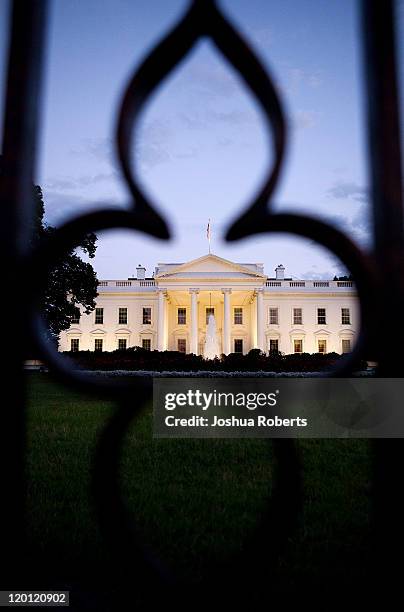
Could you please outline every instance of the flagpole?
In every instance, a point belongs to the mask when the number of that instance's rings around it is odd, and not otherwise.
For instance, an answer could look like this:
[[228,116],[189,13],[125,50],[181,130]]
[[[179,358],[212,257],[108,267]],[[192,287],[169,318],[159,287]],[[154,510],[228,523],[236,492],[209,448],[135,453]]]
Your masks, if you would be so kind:
[[208,248],[208,253],[211,254],[211,230],[210,217],[208,220],[207,230]]

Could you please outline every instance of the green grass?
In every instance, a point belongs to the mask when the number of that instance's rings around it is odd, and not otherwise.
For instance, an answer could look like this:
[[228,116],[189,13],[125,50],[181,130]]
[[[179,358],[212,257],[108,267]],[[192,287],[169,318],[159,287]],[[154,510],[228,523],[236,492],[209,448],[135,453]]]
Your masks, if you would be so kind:
[[[125,439],[121,473],[126,499],[146,540],[172,568],[187,580],[198,581],[203,577],[211,560],[226,560],[233,552],[241,549],[244,541],[253,528],[270,497],[274,463],[270,443],[264,440],[182,440],[152,439],[151,405],[134,422]],[[91,464],[98,435],[114,411],[114,404],[70,391],[56,384],[45,374],[29,374],[28,379],[29,398],[28,415],[28,522],[30,543],[33,549],[45,556],[57,558],[61,568],[102,565],[108,558],[108,552],[100,535],[89,491]],[[365,576],[370,547],[370,446],[366,440],[299,440],[298,445],[304,467],[304,507],[299,530],[289,542],[277,568],[277,584],[286,587],[309,585],[348,584]]]

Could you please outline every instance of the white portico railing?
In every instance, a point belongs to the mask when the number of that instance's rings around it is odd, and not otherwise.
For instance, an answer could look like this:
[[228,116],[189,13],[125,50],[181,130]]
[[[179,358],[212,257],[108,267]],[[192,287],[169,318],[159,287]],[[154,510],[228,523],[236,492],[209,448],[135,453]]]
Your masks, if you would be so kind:
[[288,291],[293,290],[293,291],[301,289],[306,290],[323,290],[327,291],[331,290],[333,291],[343,289],[355,289],[355,285],[353,281],[349,280],[334,281],[334,280],[325,281],[313,280],[271,280],[266,280],[265,286],[271,288],[286,290]]
[[[333,290],[344,289],[355,289],[355,285],[353,281],[348,280],[334,281],[298,280],[272,280],[272,279],[265,282],[266,287],[281,289],[293,290],[300,289],[329,289]],[[156,283],[154,279],[141,280],[135,279],[129,279],[127,280],[101,280],[97,283],[99,287],[106,287],[110,288],[114,287],[119,288],[156,287]]]
[[156,284],[154,279],[141,280],[137,279],[129,279],[127,280],[100,280],[98,283],[98,287],[118,288],[123,289],[121,288],[151,287],[155,287]]

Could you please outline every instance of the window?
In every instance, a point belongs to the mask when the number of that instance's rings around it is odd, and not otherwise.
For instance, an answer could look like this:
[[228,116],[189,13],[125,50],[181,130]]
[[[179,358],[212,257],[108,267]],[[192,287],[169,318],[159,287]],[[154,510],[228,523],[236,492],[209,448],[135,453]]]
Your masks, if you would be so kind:
[[128,322],[127,312],[127,308],[125,307],[120,307],[118,311],[118,323],[121,325],[126,325]]
[[279,350],[279,343],[278,339],[270,339],[269,344],[269,351],[272,352],[278,352]]
[[177,312],[177,316],[178,324],[183,325],[187,324],[186,323],[186,308],[178,308]]
[[322,340],[318,340],[318,352],[321,353],[325,354],[327,351],[327,343],[325,339],[320,339]]
[[96,308],[95,311],[95,324],[103,324],[103,319],[104,309],[102,308]]
[[127,339],[120,339],[122,338],[118,339],[118,349],[121,350],[125,350],[127,347]]
[[269,308],[269,324],[272,325],[278,325],[279,321],[278,312],[278,308]]
[[70,350],[73,352],[77,352],[80,350],[79,347],[79,339],[77,338],[72,338],[70,342]]
[[215,311],[214,307],[207,307],[206,310],[206,324],[210,323],[209,322],[209,316],[212,315],[214,316],[215,312]]
[[350,309],[348,308],[341,308],[341,324],[344,325],[350,325]]
[[143,324],[150,325],[151,323],[151,307],[143,307]]
[[79,324],[80,322],[80,311],[77,307],[76,309],[76,313],[72,316],[71,320],[71,324]]
[[342,353],[347,353],[351,352],[351,340],[349,339],[342,339]]
[[151,350],[151,339],[142,339],[142,348],[149,351]]
[[300,340],[296,339],[294,341],[294,353],[302,353],[303,351],[303,340],[299,339]]
[[95,339],[94,344],[94,350],[97,352],[101,352],[103,349],[103,340],[101,339]]
[[234,324],[243,324],[243,309],[240,307],[235,307],[234,310]]
[[324,308],[318,308],[317,311],[317,323],[320,324],[325,325],[326,323],[326,309]]
[[177,350],[182,353],[186,353],[186,339],[178,339],[177,344]]
[[235,339],[234,342],[234,352],[237,353],[243,353],[243,340],[241,339]]
[[303,321],[302,320],[302,308],[293,308],[293,324],[296,325],[302,325]]

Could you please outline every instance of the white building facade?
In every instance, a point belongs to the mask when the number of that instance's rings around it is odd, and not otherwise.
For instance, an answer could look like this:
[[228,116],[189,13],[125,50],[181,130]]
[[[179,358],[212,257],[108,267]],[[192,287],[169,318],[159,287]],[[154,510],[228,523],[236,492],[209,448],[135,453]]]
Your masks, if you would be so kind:
[[137,346],[152,350],[172,350],[203,355],[208,318],[211,313],[215,316],[220,353],[247,352],[256,347],[263,351],[278,350],[285,353],[305,352],[344,353],[351,351],[359,330],[358,300],[353,282],[348,280],[298,280],[285,277],[285,270],[281,264],[276,268],[274,277],[268,277],[260,263],[241,264],[228,261],[212,254],[184,263],[159,263],[152,278],[145,277],[145,268],[138,266],[136,278],[124,280],[103,280],[99,282],[96,310],[89,315],[81,314],[60,337],[60,351],[90,350],[109,351]]

